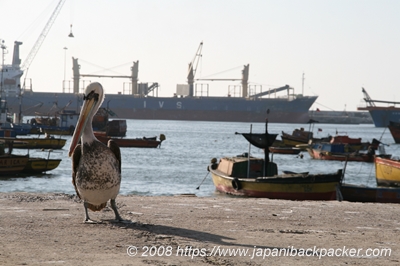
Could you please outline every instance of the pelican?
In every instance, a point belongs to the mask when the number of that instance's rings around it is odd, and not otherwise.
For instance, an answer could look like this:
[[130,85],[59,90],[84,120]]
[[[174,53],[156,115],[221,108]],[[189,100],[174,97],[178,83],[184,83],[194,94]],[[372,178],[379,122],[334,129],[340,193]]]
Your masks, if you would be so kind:
[[[88,212],[88,208],[93,211],[98,211],[103,210],[109,199],[117,221],[124,222],[118,212],[115,200],[119,192],[121,179],[121,155],[119,147],[111,140],[108,141],[108,145],[106,146],[97,140],[94,135],[92,127],[92,120],[104,100],[104,93],[102,85],[96,82],[88,85],[84,92],[83,103],[80,114],[71,142],[69,153],[70,158],[72,154],[72,182],[79,198],[83,200],[85,212],[85,223],[96,223],[89,218]],[[81,140],[80,144],[77,143]]]

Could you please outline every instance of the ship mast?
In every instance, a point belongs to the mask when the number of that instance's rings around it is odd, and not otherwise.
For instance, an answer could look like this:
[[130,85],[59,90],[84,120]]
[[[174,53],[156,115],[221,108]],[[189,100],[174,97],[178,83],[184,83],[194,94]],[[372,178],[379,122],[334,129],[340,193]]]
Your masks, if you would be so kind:
[[0,100],[2,97],[3,93],[4,77],[4,57],[6,46],[4,44],[4,40],[1,40],[2,57],[2,62],[1,75],[0,92]]

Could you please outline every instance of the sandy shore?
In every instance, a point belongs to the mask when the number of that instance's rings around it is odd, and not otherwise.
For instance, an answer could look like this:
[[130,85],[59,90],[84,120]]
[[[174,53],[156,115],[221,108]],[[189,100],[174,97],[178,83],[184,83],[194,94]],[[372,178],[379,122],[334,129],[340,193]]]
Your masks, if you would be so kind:
[[[83,224],[84,212],[83,205],[74,195],[54,194],[0,193],[0,233],[1,237],[0,252],[0,265],[268,265],[400,265],[400,226],[399,205],[393,204],[354,203],[344,202],[303,202],[278,200],[220,197],[200,198],[192,196],[156,197],[132,196],[118,196],[117,201],[121,215],[134,223],[114,223],[114,215],[110,207],[98,213],[90,213],[91,218],[102,222],[98,224]],[[365,256],[374,254],[378,256]]]

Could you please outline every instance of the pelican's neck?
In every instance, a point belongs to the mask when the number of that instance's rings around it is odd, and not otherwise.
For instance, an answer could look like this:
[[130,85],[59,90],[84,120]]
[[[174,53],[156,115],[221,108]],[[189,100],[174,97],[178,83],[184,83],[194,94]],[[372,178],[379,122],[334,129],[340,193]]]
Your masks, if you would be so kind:
[[93,132],[92,123],[92,116],[88,121],[83,131],[83,133],[81,137],[81,141],[83,145],[85,143],[89,144],[96,140],[96,139]]

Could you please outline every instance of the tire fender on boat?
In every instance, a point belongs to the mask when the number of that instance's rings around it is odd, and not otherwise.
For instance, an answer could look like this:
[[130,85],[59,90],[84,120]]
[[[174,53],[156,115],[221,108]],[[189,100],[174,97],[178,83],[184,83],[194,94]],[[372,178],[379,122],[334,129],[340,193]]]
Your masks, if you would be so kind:
[[241,189],[241,185],[239,180],[237,179],[239,178],[234,178],[232,181],[232,186],[235,190],[239,190]]

